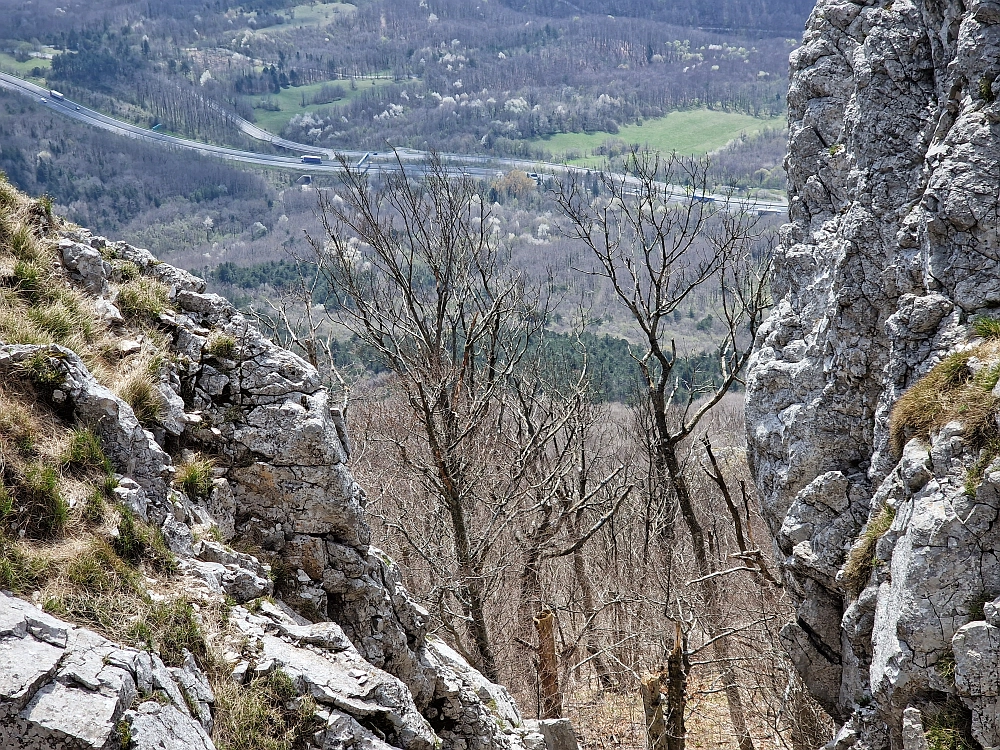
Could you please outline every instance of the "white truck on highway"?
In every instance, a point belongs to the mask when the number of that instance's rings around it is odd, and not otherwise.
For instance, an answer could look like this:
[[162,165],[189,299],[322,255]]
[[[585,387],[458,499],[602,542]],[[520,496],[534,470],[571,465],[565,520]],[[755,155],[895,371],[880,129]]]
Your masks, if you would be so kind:
[[62,101],[65,99],[64,94],[54,89],[50,89],[49,93],[52,99]]

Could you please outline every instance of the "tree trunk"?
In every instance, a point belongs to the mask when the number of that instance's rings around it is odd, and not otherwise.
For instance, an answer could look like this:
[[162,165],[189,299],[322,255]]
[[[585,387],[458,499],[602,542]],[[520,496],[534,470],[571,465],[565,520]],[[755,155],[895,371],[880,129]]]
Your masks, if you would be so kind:
[[[709,557],[704,532],[695,512],[691,494],[673,445],[665,446],[664,462],[677,497],[680,513],[691,536],[694,554],[700,576],[705,577],[715,572],[715,566]],[[732,726],[741,750],[755,750],[747,725],[740,690],[731,666],[728,646],[723,638],[713,643],[713,652],[721,670],[720,674],[726,696]],[[718,610],[718,593],[714,578],[702,583],[707,608],[708,636],[714,636],[720,617]]]
[[664,715],[662,689],[664,672],[645,675],[640,682],[640,692],[643,704],[646,724],[647,750],[668,750],[668,737]]
[[558,683],[558,668],[556,656],[554,634],[554,615],[550,610],[545,610],[533,618],[537,630],[539,663],[538,669],[542,695],[542,719],[554,719],[561,718],[562,708],[562,698]]
[[721,679],[727,699],[731,723],[739,745],[740,750],[754,750],[754,744],[747,725],[740,690],[731,666],[730,651],[724,638],[713,643],[713,652],[716,660],[721,666]]
[[491,681],[498,682],[498,674],[485,617],[483,590],[483,578],[472,556],[465,516],[460,500],[456,498],[450,498],[449,509],[455,538],[456,558],[463,596],[467,599],[470,620],[468,625],[469,631],[479,658],[479,664],[475,665]]
[[583,613],[588,631],[586,639],[586,649],[597,676],[600,691],[608,691],[615,689],[615,682],[606,661],[603,656],[592,631],[597,612],[595,602],[593,588],[586,569],[586,562],[581,548],[573,552],[573,561],[574,573],[581,588],[583,601]]
[[687,675],[684,656],[684,641],[679,623],[675,623],[675,646],[668,657],[666,674],[667,682],[667,710],[665,718],[667,741],[667,750],[684,750],[686,738],[685,718],[686,698],[686,679]]
[[[594,587],[587,572],[587,562],[583,555],[583,548],[573,551],[573,571],[583,597],[583,613],[585,626],[587,630],[587,654],[597,676],[598,690],[615,690],[615,679],[611,672],[594,635],[593,629],[597,619],[597,606],[594,602]],[[578,540],[580,535],[578,519],[574,518],[572,522],[573,538]]]

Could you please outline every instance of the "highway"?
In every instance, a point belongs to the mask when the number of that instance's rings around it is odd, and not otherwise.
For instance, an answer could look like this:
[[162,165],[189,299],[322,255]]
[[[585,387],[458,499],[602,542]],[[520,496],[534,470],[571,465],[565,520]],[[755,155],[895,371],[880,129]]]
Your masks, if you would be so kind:
[[[230,161],[307,173],[338,173],[343,170],[337,160],[338,155],[370,172],[386,172],[398,169],[395,159],[415,163],[416,168],[431,155],[427,152],[404,148],[382,152],[360,151],[333,151],[280,138],[229,112],[219,109],[247,136],[297,153],[294,157],[265,154],[209,144],[158,132],[116,119],[67,99],[53,98],[48,90],[12,75],[0,73],[0,87],[25,95],[58,114],[126,137],[156,143],[164,147],[194,151],[203,155]],[[490,180],[499,171],[517,169],[530,173],[552,175],[584,174],[591,171],[583,168],[535,161],[455,154],[441,153],[440,157],[454,172]],[[788,202],[729,197],[723,194],[707,194],[700,199],[725,205],[733,204],[740,209],[773,214],[785,214]],[[663,185],[668,200],[679,201],[688,199],[691,195],[681,186]],[[332,163],[304,164],[299,157],[304,154],[321,156]],[[626,178],[627,183],[638,183],[634,178]]]

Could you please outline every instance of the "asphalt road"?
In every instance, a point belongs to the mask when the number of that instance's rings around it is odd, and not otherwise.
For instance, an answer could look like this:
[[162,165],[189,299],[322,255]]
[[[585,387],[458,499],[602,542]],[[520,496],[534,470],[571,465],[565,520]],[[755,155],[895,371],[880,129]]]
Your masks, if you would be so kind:
[[[52,98],[48,90],[12,75],[0,73],[0,86],[31,97],[44,106],[61,115],[123,136],[156,143],[164,147],[194,151],[206,156],[237,162],[307,173],[340,173],[342,169],[336,159],[339,154],[354,164],[363,165],[368,172],[385,172],[397,170],[396,158],[413,163],[415,168],[430,156],[428,152],[411,149],[397,149],[396,153],[360,151],[333,151],[291,141],[278,137],[231,113],[225,113],[246,136],[298,153],[295,157],[271,155],[207,144],[158,132],[116,119],[66,99]],[[590,171],[582,168],[534,161],[443,153],[439,157],[455,172],[486,179],[493,178],[498,171],[517,169],[530,173],[551,175],[582,174]],[[764,213],[781,214],[787,212],[787,202],[734,198],[721,194],[704,195],[705,200],[721,204],[734,204],[740,208]],[[664,186],[671,200],[685,200],[690,196],[681,186]],[[317,155],[333,163],[303,164],[300,157],[305,154]]]

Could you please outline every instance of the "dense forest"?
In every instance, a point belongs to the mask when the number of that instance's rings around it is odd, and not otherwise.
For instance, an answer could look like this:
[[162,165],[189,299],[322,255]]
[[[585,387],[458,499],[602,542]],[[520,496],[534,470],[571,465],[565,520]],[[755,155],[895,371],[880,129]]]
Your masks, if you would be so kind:
[[[97,91],[133,106],[121,115],[193,136],[225,141],[234,131],[227,112],[251,119],[289,109],[287,93],[302,88],[301,104],[326,104],[276,120],[289,138],[331,147],[382,148],[387,139],[395,145],[503,155],[544,153],[534,139],[566,132],[618,132],[619,126],[661,116],[678,108],[709,107],[767,117],[782,113],[786,58],[807,11],[800,2],[759,9],[759,3],[689,3],[671,7],[622,2],[609,13],[570,4],[469,3],[441,0],[433,2],[362,2],[354,6],[332,4],[284,9],[278,4],[190,3],[168,13],[135,3],[108,4],[100,15],[91,6],[71,25],[63,9],[13,7],[14,28],[24,35],[0,43],[11,52],[28,43],[52,46],[51,65],[40,72],[85,101]],[[754,19],[760,26],[726,28],[725,16]],[[785,19],[780,29],[771,21]]]

